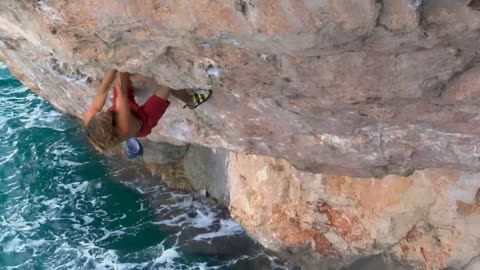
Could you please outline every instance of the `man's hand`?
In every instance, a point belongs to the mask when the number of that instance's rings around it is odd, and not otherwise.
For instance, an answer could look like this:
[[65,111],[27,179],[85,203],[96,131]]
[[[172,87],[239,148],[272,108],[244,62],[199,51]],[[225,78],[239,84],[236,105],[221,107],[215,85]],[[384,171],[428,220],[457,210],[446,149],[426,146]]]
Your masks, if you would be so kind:
[[116,76],[117,72],[116,70],[110,70],[105,73],[105,74],[100,86],[94,99],[91,105],[87,111],[84,116],[84,124],[87,125],[92,117],[97,113],[102,111],[104,105],[105,105],[111,85],[114,80]]
[[102,80],[99,90],[99,92],[106,93],[108,94],[110,88],[117,74],[117,70],[108,70],[105,74],[103,79]]

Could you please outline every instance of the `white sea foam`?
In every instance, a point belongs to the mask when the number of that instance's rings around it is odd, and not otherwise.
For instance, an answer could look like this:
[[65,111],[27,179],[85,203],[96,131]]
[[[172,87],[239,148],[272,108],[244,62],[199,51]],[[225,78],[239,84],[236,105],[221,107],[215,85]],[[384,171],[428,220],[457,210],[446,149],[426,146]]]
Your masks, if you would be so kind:
[[28,112],[28,118],[25,114],[21,115],[22,117],[20,121],[24,123],[24,128],[28,129],[35,128],[45,128],[62,132],[66,130],[70,126],[66,126],[64,122],[58,121],[63,117],[60,113],[55,111],[51,111],[46,113],[44,108],[40,107],[36,107],[32,111]]
[[168,263],[172,263],[175,258],[179,258],[180,256],[180,255],[173,247],[162,252],[161,256],[156,259],[155,258],[154,264],[162,264],[166,262]]
[[18,150],[16,149],[15,149],[9,153],[3,155],[5,156],[1,157],[0,158],[0,166],[1,166],[8,162],[12,160],[13,157],[17,154]]
[[64,159],[60,159],[62,160],[59,160],[59,164],[63,166],[67,166],[74,167],[79,166],[85,164],[85,162],[77,162]]
[[199,210],[195,210],[197,214],[195,218],[191,220],[192,226],[198,228],[207,228],[212,225],[216,215],[214,212],[201,213],[203,212]]
[[95,241],[98,242],[96,243],[106,240],[111,237],[114,236],[119,236],[125,234],[125,232],[121,230],[111,231],[104,229],[101,230],[104,232],[104,235]]
[[83,221],[84,219],[84,224],[82,225],[87,225],[93,222],[94,220],[94,218],[84,215],[83,217],[82,215]]
[[4,253],[5,252],[20,252],[24,250],[24,246],[22,244],[23,241],[19,238],[18,239],[18,235],[16,235],[13,239],[4,244],[2,244]]
[[192,239],[197,240],[210,240],[217,237],[229,236],[230,235],[240,234],[244,232],[240,225],[231,219],[227,219],[225,220],[220,220],[220,224],[221,226],[219,230],[215,232],[212,232],[200,234],[197,235]]
[[75,182],[67,184],[59,184],[58,186],[67,190],[72,194],[83,193],[85,193],[88,187],[89,183],[90,182],[85,181],[83,182]]

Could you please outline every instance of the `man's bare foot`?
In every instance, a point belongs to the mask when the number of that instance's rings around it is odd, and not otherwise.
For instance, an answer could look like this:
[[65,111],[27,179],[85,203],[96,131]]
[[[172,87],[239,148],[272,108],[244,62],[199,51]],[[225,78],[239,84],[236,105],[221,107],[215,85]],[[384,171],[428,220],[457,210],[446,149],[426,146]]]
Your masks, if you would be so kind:
[[189,94],[188,91],[189,90],[183,89],[181,90],[172,90],[171,93],[173,96],[182,101],[186,104],[192,104],[193,100],[193,95]]

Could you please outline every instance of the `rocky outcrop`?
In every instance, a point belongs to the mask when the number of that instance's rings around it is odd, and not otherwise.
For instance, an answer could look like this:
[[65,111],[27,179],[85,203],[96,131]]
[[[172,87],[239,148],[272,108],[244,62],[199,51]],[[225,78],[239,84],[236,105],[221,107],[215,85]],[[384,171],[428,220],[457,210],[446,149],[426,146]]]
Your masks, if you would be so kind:
[[[478,204],[474,201],[480,167],[480,71],[478,41],[480,37],[480,5],[478,0],[233,0],[223,1],[201,0],[90,1],[82,0],[1,0],[0,5],[0,57],[18,78],[61,110],[80,117],[94,94],[94,89],[106,68],[113,68],[138,74],[134,83],[140,91],[162,84],[175,88],[205,88],[215,90],[215,97],[196,111],[184,110],[176,100],[148,140],[180,144],[190,143],[236,152],[213,157],[208,160],[220,166],[213,171],[201,170],[195,160],[210,154],[209,150],[172,150],[173,158],[189,160],[180,178],[192,178],[192,172],[202,172],[202,180],[188,187],[205,188],[226,203],[230,201],[232,212],[245,227],[265,245],[276,250],[292,249],[294,253],[311,254],[311,258],[365,256],[387,251],[398,257],[434,268],[465,265],[478,253]],[[219,183],[212,185],[206,181],[211,175]]]
[[418,169],[433,167],[451,167],[464,170],[477,170],[480,166],[478,145],[480,141],[479,109],[478,50],[480,15],[474,8],[477,1],[423,0],[368,0],[278,1],[274,0],[196,1],[113,1],[5,0],[0,3],[0,38],[1,56],[23,81],[35,82],[37,91],[59,108],[75,115],[82,113],[93,93],[90,84],[100,78],[104,69],[113,68],[138,73],[174,88],[204,87],[216,90],[216,98],[207,106],[195,112],[181,110],[177,106],[165,117],[152,140],[164,137],[246,153],[282,157],[303,170],[358,176],[381,176],[391,173],[407,175]]
[[[287,161],[266,157],[231,154],[228,167],[232,215],[257,239],[267,247],[276,250],[291,250],[293,254],[305,256],[299,259],[306,265],[323,260],[336,257],[353,258],[386,252],[401,260],[415,265],[415,269],[444,269],[448,267],[458,269],[470,263],[472,269],[480,266],[471,259],[480,256],[480,205],[475,199],[475,194],[480,188],[480,174],[469,173],[444,169],[433,169],[417,171],[410,177],[404,177],[391,175],[380,179],[368,178],[363,179],[301,172],[292,167]],[[339,263],[331,260],[329,266]]]
[[[480,256],[480,174],[448,169],[435,169],[419,170],[409,177],[390,175],[383,178],[358,178],[310,173],[297,170],[285,160],[262,156],[239,154],[192,145],[186,152],[183,147],[176,147],[186,156],[176,161],[184,165],[180,171],[187,175],[195,189],[205,190],[208,194],[229,206],[232,215],[256,239],[266,247],[280,253],[305,269],[340,269],[363,270],[380,269],[464,269],[477,269]],[[168,152],[156,152],[157,163],[172,153]],[[178,175],[172,184],[175,189],[182,181]],[[152,163],[147,154],[146,161]],[[156,150],[146,149],[152,153]]]

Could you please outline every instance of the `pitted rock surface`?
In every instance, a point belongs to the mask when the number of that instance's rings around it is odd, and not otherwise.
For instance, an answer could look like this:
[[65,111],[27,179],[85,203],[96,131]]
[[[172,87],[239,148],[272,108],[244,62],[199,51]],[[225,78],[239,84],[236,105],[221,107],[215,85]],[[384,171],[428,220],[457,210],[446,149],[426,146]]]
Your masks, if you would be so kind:
[[274,0],[198,1],[112,1],[7,0],[0,2],[0,56],[22,80],[62,110],[80,117],[94,93],[93,87],[108,67],[140,74],[176,89],[198,87],[215,89],[215,99],[195,112],[182,110],[177,103],[167,114],[150,139],[194,143],[238,152],[283,157],[302,170],[357,176],[383,176],[390,173],[409,175],[416,169],[431,167],[449,167],[477,172],[480,167],[479,83],[478,76],[480,13],[475,9],[477,1],[423,0],[368,0],[278,1]]
[[[262,244],[272,249],[300,255],[310,254],[311,263],[328,258],[349,258],[369,256],[384,252],[426,268],[476,269],[480,251],[478,189],[480,165],[480,2],[476,0],[185,0],[100,1],[79,0],[1,0],[0,5],[0,57],[20,80],[64,112],[81,117],[95,94],[95,89],[105,70],[112,68],[137,74],[133,81],[143,100],[160,83],[176,89],[201,88],[214,90],[214,98],[194,111],[186,110],[173,97],[171,107],[148,139],[177,144],[195,144],[237,152],[225,154],[225,171],[219,167],[213,174],[205,173],[198,185],[213,189],[226,203],[229,199],[232,213]],[[220,177],[225,173],[226,182],[213,187],[205,181],[211,174]],[[186,176],[198,170],[198,160],[186,167]],[[186,157],[193,160],[212,153],[206,150]],[[208,160],[217,162],[218,155]]]

